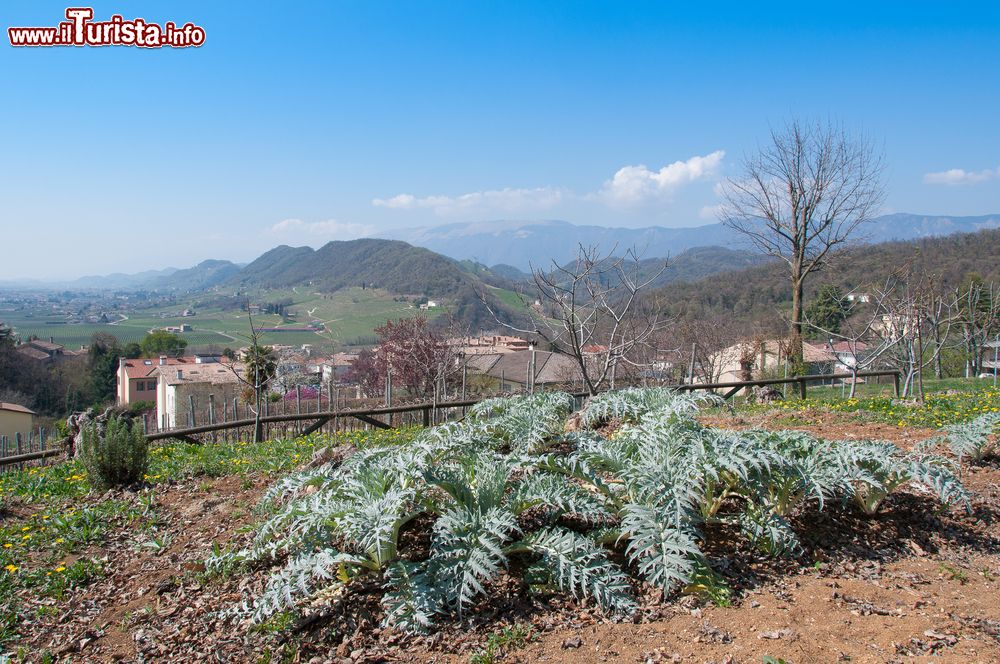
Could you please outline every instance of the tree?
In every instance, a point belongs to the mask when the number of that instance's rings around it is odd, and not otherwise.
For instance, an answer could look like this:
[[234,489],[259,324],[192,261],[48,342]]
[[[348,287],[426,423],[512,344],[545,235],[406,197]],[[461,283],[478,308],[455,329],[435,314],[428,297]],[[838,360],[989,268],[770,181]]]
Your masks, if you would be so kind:
[[99,332],[92,335],[88,351],[88,368],[90,376],[90,398],[92,403],[99,404],[114,399],[116,394],[119,360],[124,354],[117,338],[110,334]]
[[815,298],[806,311],[805,316],[810,326],[821,333],[812,335],[824,341],[827,334],[839,332],[841,325],[846,318],[850,306],[842,290],[838,286],[829,284],[821,287]]
[[260,442],[263,437],[262,417],[264,404],[270,384],[277,372],[277,361],[272,347],[261,345],[260,340],[261,334],[260,329],[254,326],[252,316],[247,305],[247,313],[250,332],[247,338],[250,344],[243,352],[243,364],[242,368],[234,362],[229,362],[229,367],[237,379],[249,392],[248,406],[254,414],[254,442]]
[[375,329],[379,341],[373,351],[363,352],[353,364],[347,379],[360,385],[364,394],[375,396],[385,389],[387,377],[390,373],[393,389],[400,388],[415,396],[424,396],[440,392],[440,385],[454,369],[453,354],[445,339],[428,325],[428,320],[423,317],[391,320]]
[[179,355],[183,352],[187,345],[187,341],[181,338],[177,335],[163,330],[154,330],[146,335],[140,343],[142,354],[147,357],[155,357],[159,355],[165,355],[174,356]]
[[981,371],[982,352],[985,344],[1000,333],[1000,289],[992,283],[986,283],[978,273],[969,273],[957,289],[954,295],[958,303],[959,315],[965,359],[965,377],[977,376]]
[[364,349],[358,355],[343,378],[349,383],[357,384],[365,397],[375,397],[384,394],[386,373],[379,364],[375,351],[368,349]]
[[[585,390],[594,395],[607,385],[614,389],[618,375],[649,366],[643,359],[655,358],[657,349],[651,348],[658,332],[669,322],[660,317],[658,304],[640,296],[667,269],[665,260],[652,269],[641,260],[637,250],[633,248],[616,257],[617,247],[603,255],[596,246],[580,246],[575,260],[564,267],[553,261],[551,271],[532,268],[532,287],[528,296],[522,294],[521,299],[526,308],[537,309],[529,304],[538,300],[538,311],[523,325],[505,322],[491,309],[496,322],[509,329],[541,338],[551,349],[571,356],[575,359]],[[489,308],[489,301],[484,292],[479,299]]]
[[857,229],[877,212],[884,197],[882,158],[865,138],[851,135],[835,125],[808,124],[792,121],[782,132],[772,131],[770,144],[743,160],[743,174],[726,182],[723,189],[724,209],[721,217],[724,224],[747,237],[758,250],[784,261],[788,265],[792,298],[790,321],[791,351],[795,362],[802,360],[803,294],[806,277],[823,267],[836,249],[847,242]]

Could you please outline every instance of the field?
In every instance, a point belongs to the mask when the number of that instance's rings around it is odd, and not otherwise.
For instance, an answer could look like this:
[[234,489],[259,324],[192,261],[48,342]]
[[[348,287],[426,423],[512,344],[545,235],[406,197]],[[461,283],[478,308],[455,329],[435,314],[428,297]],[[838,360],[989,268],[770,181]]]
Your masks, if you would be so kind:
[[[668,420],[651,420],[636,430],[637,416],[664,407],[674,408],[685,435],[771,444],[861,446],[868,437],[887,441],[900,459],[930,459],[927,470],[953,468],[958,475],[933,489],[916,476],[887,493],[869,514],[828,494],[825,506],[804,494],[775,513],[787,514],[787,533],[743,531],[725,518],[700,517],[696,553],[654,559],[667,570],[690,554],[711,564],[679,584],[643,575],[656,568],[630,564],[633,547],[609,538],[605,555],[592,551],[583,583],[601,582],[613,567],[624,571],[628,582],[584,597],[539,578],[541,558],[522,547],[555,546],[549,529],[564,528],[584,547],[583,534],[604,532],[586,520],[601,494],[618,496],[643,473],[619,473],[610,466],[597,475],[573,463],[573,438],[562,439],[559,399],[542,398],[529,427],[506,401],[473,415],[504,435],[497,456],[483,455],[481,438],[465,472],[445,461],[419,472],[436,487],[426,500],[444,501],[441,516],[425,511],[398,531],[399,555],[440,575],[476,531],[441,548],[438,539],[464,512],[447,506],[484,500],[500,511],[553,490],[571,505],[554,516],[536,505],[518,513],[509,562],[486,575],[461,619],[450,609],[436,615],[428,635],[383,624],[385,580],[363,564],[363,547],[332,569],[329,579],[301,577],[307,593],[276,609],[260,604],[294,555],[281,553],[250,561],[239,556],[277,531],[283,546],[294,547],[301,526],[311,549],[325,525],[299,520],[322,509],[336,469],[294,479],[306,466],[333,461],[382,487],[376,523],[395,510],[393,487],[361,471],[368,458],[387,473],[397,453],[433,444],[417,429],[250,443],[165,445],[155,448],[143,487],[96,493],[77,461],[0,477],[4,517],[0,531],[0,649],[17,661],[138,661],[325,662],[329,661],[494,662],[789,662],[1000,661],[1000,620],[995,599],[1000,588],[1000,461],[994,448],[975,460],[956,461],[946,445],[925,458],[921,445],[941,433],[937,427],[908,424],[907,420],[963,422],[1000,408],[1000,392],[966,385],[926,406],[895,405],[919,413],[896,420],[872,411],[830,407],[840,402],[797,402],[719,412],[652,396],[591,404],[575,426],[592,427],[589,464],[635,440],[649,441]],[[486,479],[501,465],[541,453],[539,470],[562,468],[574,478],[560,488],[513,473],[499,494]],[[741,480],[732,476],[730,497],[713,503],[719,517],[743,511]],[[624,506],[635,543],[640,511]],[[282,522],[283,505],[313,504]],[[454,453],[462,427],[442,431]],[[281,489],[286,498],[261,502],[271,489]],[[793,553],[779,553],[773,544],[794,542]],[[617,616],[609,603],[616,597],[627,604]],[[960,479],[966,495],[946,485]],[[441,555],[442,569],[425,563]],[[572,552],[560,564],[575,565]],[[807,432],[805,440],[786,430]]]
[[[326,347],[370,343],[375,329],[391,318],[411,317],[421,313],[433,319],[445,310],[440,307],[424,312],[409,302],[395,301],[391,295],[383,291],[355,288],[342,290],[331,294],[312,293],[300,288],[288,290],[270,290],[251,293],[255,301],[272,302],[287,298],[294,301],[290,308],[298,314],[294,320],[286,321],[275,315],[255,315],[253,324],[264,327],[302,327],[316,321],[321,326],[315,331],[268,332],[263,335],[263,343],[290,345],[311,344]],[[88,344],[92,335],[97,332],[110,333],[124,343],[140,341],[150,329],[190,324],[194,331],[181,333],[191,349],[207,347],[238,347],[245,344],[249,326],[245,312],[195,308],[195,316],[181,317],[179,312],[195,303],[175,304],[162,311],[143,309],[127,312],[127,319],[105,324],[66,324],[67,316],[56,316],[43,310],[5,312],[0,319],[23,337],[34,335],[44,340],[49,338],[72,349]]]

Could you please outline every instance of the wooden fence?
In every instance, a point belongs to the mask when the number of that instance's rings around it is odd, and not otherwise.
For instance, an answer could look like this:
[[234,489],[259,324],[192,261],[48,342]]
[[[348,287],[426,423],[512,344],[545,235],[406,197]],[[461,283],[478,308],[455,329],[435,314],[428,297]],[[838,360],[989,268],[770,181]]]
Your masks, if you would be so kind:
[[[369,400],[337,400],[337,408],[322,408],[334,402],[321,398],[313,400],[296,399],[293,408],[284,402],[278,405],[269,404],[259,421],[263,438],[309,435],[314,432],[333,433],[361,430],[398,428],[408,426],[430,426],[462,418],[469,407],[495,394],[475,398],[440,402],[419,402],[383,407],[372,407]],[[194,442],[246,440],[252,438],[258,421],[246,407],[234,402],[232,409],[222,408],[220,421],[216,421],[217,411],[213,402],[205,414],[205,422],[200,425],[192,414],[194,425],[176,428],[157,429],[150,416],[142,419],[147,441],[174,439]],[[847,372],[771,379],[666,386],[681,391],[712,391],[729,400],[741,390],[758,386],[792,385],[800,398],[806,398],[810,383],[859,378],[892,378],[897,397],[900,389],[900,374],[894,371],[872,371],[853,374]],[[0,437],[0,471],[47,463],[64,454],[66,441],[53,439],[44,428],[35,432]],[[574,393],[577,408],[581,407],[588,394],[584,392]]]
[[[265,410],[260,419],[262,438],[293,435],[305,435],[319,431],[329,433],[375,428],[394,428],[414,425],[428,426],[463,417],[468,407],[488,397],[473,399],[436,402],[419,402],[395,406],[330,409],[322,410],[322,399],[317,402],[315,410],[303,409],[300,401],[294,413],[271,413]],[[809,383],[824,382],[852,378],[876,378],[889,377],[893,378],[895,394],[899,396],[900,376],[896,371],[873,371],[854,374],[848,372],[800,376],[785,378],[666,386],[681,391],[724,391],[721,396],[728,400],[742,390],[757,386],[794,385],[799,397],[806,398]],[[252,438],[257,421],[255,417],[237,417],[219,422],[209,421],[201,425],[159,430],[147,430],[146,439],[153,441],[173,438],[201,443],[195,436],[207,436],[215,441],[221,436],[224,440]],[[580,391],[574,394],[578,408],[589,394]],[[239,414],[239,409],[236,403],[233,412]]]
[[61,455],[64,451],[59,439],[51,440],[46,429],[41,428],[36,431],[24,433],[17,433],[12,436],[0,435],[0,471],[15,468],[21,469],[27,464],[43,464],[47,461]]

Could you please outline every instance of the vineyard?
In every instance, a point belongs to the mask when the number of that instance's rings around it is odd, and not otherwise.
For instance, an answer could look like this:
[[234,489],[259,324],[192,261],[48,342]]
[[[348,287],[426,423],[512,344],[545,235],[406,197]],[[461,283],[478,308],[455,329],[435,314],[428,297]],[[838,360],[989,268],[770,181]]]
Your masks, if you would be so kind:
[[[255,324],[264,327],[282,327],[297,328],[315,321],[319,326],[316,332],[298,330],[266,332],[260,336],[263,343],[299,346],[305,344],[332,346],[336,343],[348,344],[373,337],[374,329],[390,318],[410,317],[420,313],[432,319],[443,312],[441,308],[424,311],[383,291],[370,289],[349,288],[333,293],[309,293],[297,290],[262,290],[251,294],[255,301],[271,301],[288,300],[297,315],[293,321],[275,315],[259,314],[254,317]],[[23,338],[34,336],[44,340],[52,337],[55,342],[72,349],[89,344],[93,333],[109,333],[124,344],[140,341],[150,329],[189,324],[194,330],[180,334],[190,348],[209,346],[224,347],[239,347],[246,343],[248,324],[246,313],[240,310],[200,309],[192,316],[181,317],[178,312],[184,306],[176,305],[174,314],[161,316],[158,312],[147,310],[129,311],[127,319],[111,323],[70,323],[68,316],[57,316],[43,309],[5,313],[0,319]]]
[[[1000,544],[994,528],[999,512],[995,393],[987,389],[938,402],[940,428],[918,428],[870,419],[879,416],[799,401],[719,416],[716,399],[657,389],[628,389],[599,395],[574,414],[572,397],[557,393],[483,401],[463,419],[431,428],[347,433],[254,443],[172,444],[153,448],[143,486],[96,495],[77,461],[6,475],[0,483],[6,517],[0,535],[0,601],[4,608],[4,650],[21,659],[116,661],[218,657],[232,661],[596,661],[615,656],[631,661],[825,661],[839,647],[845,661],[893,661],[931,654],[968,662],[1000,658],[1000,628],[992,598],[1000,587]],[[786,418],[795,409],[822,422],[791,429],[769,427],[768,418]],[[926,409],[898,402],[896,409]]]

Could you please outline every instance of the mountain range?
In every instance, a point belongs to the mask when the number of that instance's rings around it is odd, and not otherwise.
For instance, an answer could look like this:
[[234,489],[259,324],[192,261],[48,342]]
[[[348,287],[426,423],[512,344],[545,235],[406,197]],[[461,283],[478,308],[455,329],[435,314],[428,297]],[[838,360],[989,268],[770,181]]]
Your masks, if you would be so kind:
[[[652,271],[663,257],[669,257],[669,266],[657,281],[657,286],[676,281],[693,281],[715,274],[757,265],[765,260],[747,249],[744,239],[720,223],[688,228],[649,227],[636,229],[573,225],[563,220],[536,221],[498,221],[455,224],[395,232],[399,239],[366,239],[330,242],[320,248],[280,246],[266,252],[249,264],[241,265],[225,260],[207,260],[187,269],[169,268],[138,273],[89,276],[66,282],[0,282],[0,288],[139,289],[193,292],[219,287],[283,287],[308,284],[327,291],[362,285],[378,287],[397,293],[469,299],[479,281],[506,287],[528,278],[531,267],[551,268],[553,263],[566,264],[574,257],[577,245],[598,246],[604,252],[637,247]],[[865,242],[906,241],[1000,228],[1000,214],[964,217],[919,215],[899,213],[878,217],[865,226]]]
[[[482,222],[458,223],[431,227],[396,230],[382,235],[429,249],[458,260],[471,260],[487,265],[505,264],[524,271],[534,267],[548,268],[554,260],[561,265],[572,258],[578,245],[597,246],[606,252],[616,246],[620,249],[635,247],[645,258],[672,256],[694,247],[717,246],[740,250],[750,249],[744,237],[720,223],[684,228],[647,227],[643,228],[618,228],[573,224],[561,220],[521,221],[499,220]],[[895,240],[904,241],[1000,228],[1000,214],[973,216],[942,216],[895,213],[875,218],[864,227],[864,240],[870,244]]]

